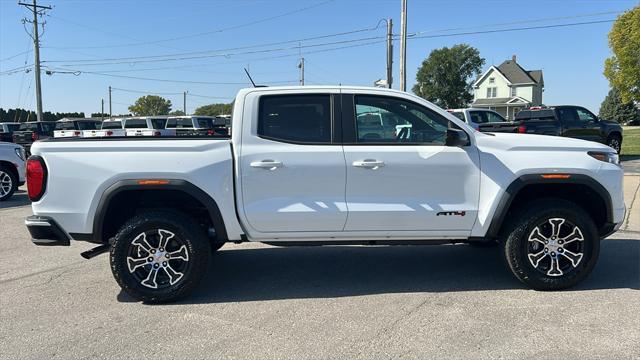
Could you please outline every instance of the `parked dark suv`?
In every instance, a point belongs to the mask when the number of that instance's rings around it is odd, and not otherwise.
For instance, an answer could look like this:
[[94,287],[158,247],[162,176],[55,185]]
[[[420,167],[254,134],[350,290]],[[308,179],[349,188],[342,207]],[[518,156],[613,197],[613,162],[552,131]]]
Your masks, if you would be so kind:
[[516,114],[515,120],[518,125],[518,132],[522,133],[563,136],[582,139],[602,143],[611,147],[620,153],[622,142],[622,127],[618,123],[600,119],[585,108],[577,106],[556,106],[552,107],[534,107],[523,110]]
[[53,137],[53,133],[56,125],[56,121],[42,121],[38,122],[29,122],[21,123],[19,129],[13,133],[13,142],[23,146],[28,154],[30,154],[30,148],[33,142],[39,140]]

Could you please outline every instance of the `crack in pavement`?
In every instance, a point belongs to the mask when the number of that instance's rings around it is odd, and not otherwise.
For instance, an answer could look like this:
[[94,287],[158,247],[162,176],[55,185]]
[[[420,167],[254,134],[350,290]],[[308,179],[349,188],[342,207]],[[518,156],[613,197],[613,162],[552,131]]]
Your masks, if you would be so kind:
[[81,260],[72,263],[56,267],[43,270],[27,274],[13,278],[6,279],[2,280],[0,280],[0,285],[35,276],[49,272],[56,271],[62,269],[68,268],[78,264],[86,262],[86,260]]

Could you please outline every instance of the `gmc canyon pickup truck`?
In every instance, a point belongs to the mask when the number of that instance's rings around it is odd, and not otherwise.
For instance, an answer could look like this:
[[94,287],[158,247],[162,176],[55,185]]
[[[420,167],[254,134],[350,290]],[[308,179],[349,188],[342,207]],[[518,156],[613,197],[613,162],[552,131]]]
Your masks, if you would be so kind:
[[[27,165],[28,190],[34,215],[25,220],[33,242],[38,245],[69,245],[71,240],[88,241],[99,245],[83,254],[86,259],[109,250],[112,274],[123,290],[135,298],[149,303],[172,301],[191,292],[204,275],[213,252],[227,242],[253,241],[282,246],[323,245],[393,245],[462,243],[503,246],[506,260],[515,277],[535,290],[556,290],[570,287],[585,278],[593,268],[599,255],[600,241],[619,228],[625,214],[622,191],[623,172],[614,149],[594,142],[546,136],[477,132],[455,116],[414,95],[389,89],[307,86],[242,89],[234,99],[232,137],[214,137],[53,139],[35,143]],[[403,126],[403,131],[373,138],[362,134],[359,114],[379,113]]]

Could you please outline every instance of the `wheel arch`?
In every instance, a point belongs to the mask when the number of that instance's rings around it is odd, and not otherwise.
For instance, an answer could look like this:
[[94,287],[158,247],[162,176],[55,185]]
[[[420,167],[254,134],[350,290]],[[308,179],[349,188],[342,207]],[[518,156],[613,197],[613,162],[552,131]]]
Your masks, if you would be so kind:
[[[92,230],[91,239],[82,239],[81,234],[71,234],[75,239],[101,243],[106,243],[114,230],[109,228],[110,224],[110,211],[114,205],[118,205],[117,200],[126,197],[149,198],[154,195],[156,202],[164,201],[164,196],[170,196],[175,200],[184,199],[200,205],[206,210],[207,216],[215,230],[217,241],[226,241],[228,238],[226,229],[222,215],[216,202],[210,195],[195,185],[185,180],[169,180],[165,183],[149,185],[140,183],[139,179],[133,180],[120,180],[106,189],[99,200],[94,217]],[[134,212],[140,208],[126,209]],[[141,208],[149,208],[146,205]]]
[[517,199],[526,200],[538,194],[545,197],[557,197],[571,201],[584,208],[593,219],[601,236],[606,234],[613,223],[613,209],[611,197],[603,185],[589,176],[581,174],[564,174],[569,178],[543,178],[541,174],[528,174],[519,177],[509,185],[499,201],[492,220],[486,235],[487,238],[494,238],[498,237],[508,215],[523,204],[518,204]]
[[0,166],[6,167],[7,168],[11,171],[12,171],[18,181],[20,181],[18,170],[15,164],[9,161],[4,160],[0,160]]

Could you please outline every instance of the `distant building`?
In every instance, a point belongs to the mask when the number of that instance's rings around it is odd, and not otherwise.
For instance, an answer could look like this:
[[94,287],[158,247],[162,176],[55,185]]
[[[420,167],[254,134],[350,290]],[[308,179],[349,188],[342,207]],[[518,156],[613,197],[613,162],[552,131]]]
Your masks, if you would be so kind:
[[542,105],[542,97],[544,86],[542,70],[525,70],[518,64],[514,55],[511,60],[505,61],[498,66],[492,66],[479,77],[473,85],[474,89],[474,101],[470,106],[480,108],[488,108],[496,111],[508,119],[513,120],[517,112],[526,107]]

